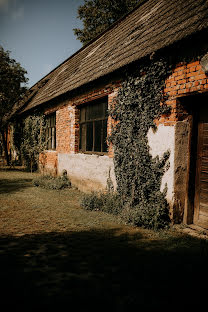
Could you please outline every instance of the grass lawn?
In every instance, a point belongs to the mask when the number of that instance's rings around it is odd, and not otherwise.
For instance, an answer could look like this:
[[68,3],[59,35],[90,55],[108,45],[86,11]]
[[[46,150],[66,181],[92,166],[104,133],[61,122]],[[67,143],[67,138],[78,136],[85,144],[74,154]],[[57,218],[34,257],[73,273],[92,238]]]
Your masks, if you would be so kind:
[[62,311],[68,310],[105,311],[110,309],[114,311],[155,311],[164,310],[168,311],[192,308],[201,308],[207,301],[206,297],[207,291],[206,285],[208,278],[208,241],[198,237],[194,237],[174,229],[158,232],[127,226],[117,217],[96,211],[92,212],[83,210],[79,204],[81,193],[74,188],[58,191],[42,189],[32,186],[31,180],[37,175],[20,171],[12,171],[0,170],[0,265],[1,295],[1,306],[6,305],[6,312],[10,308],[19,308],[23,311],[28,311],[40,309],[47,311],[52,308]]

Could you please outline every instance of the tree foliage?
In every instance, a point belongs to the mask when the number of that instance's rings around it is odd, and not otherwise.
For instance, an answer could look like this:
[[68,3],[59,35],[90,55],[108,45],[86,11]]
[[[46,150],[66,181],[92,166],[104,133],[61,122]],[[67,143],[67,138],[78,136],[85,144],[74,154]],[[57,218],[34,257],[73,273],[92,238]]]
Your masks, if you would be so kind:
[[77,37],[84,45],[86,44],[106,29],[112,24],[134,8],[138,3],[144,2],[144,0],[85,0],[84,5],[79,6],[78,11],[78,17],[83,23],[83,29],[75,28],[74,32]]
[[26,89],[25,84],[27,81],[26,74],[26,70],[22,68],[20,64],[10,57],[9,52],[4,50],[0,45],[0,131],[7,160],[7,165],[9,162],[7,147],[7,130],[8,118],[12,109],[13,105],[21,99],[25,93]]
[[4,51],[3,47],[0,46],[0,125],[5,124],[7,120],[7,116],[14,104],[22,98],[25,93],[26,89],[25,84],[28,80],[25,76],[27,72],[21,66],[18,62],[11,58],[8,51]]

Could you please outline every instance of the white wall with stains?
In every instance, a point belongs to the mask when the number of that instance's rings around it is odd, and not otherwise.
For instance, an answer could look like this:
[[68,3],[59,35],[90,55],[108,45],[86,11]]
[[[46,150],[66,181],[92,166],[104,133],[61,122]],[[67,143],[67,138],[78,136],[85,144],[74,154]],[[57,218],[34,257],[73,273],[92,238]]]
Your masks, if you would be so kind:
[[73,184],[83,191],[100,190],[105,190],[107,185],[107,180],[109,177],[109,173],[115,189],[116,185],[116,181],[114,172],[114,168],[113,159],[107,156],[91,155],[84,154],[80,153],[72,154],[66,154],[58,153],[58,173],[61,174],[64,169],[67,170],[67,173],[71,180],[72,184]]
[[159,125],[156,132],[154,132],[150,127],[147,137],[148,135],[148,141],[150,148],[150,154],[151,154],[153,158],[157,156],[161,159],[162,158],[164,153],[168,150],[170,151],[170,155],[169,160],[170,165],[169,169],[165,172],[163,177],[162,180],[160,190],[163,191],[165,187],[166,183],[167,185],[167,193],[166,197],[168,202],[172,204],[174,200],[174,162],[175,140],[175,127],[173,126],[169,126]]

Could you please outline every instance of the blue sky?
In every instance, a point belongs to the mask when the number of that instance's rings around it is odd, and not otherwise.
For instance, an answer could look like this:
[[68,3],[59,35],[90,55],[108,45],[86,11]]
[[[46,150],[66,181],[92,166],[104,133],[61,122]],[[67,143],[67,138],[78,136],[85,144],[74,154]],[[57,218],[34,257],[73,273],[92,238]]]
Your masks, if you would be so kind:
[[78,6],[84,3],[84,0],[0,0],[0,45],[6,50],[11,51],[11,57],[21,64],[28,72],[27,77],[29,78],[28,87],[30,87],[67,58],[83,46],[76,38],[73,32],[73,28],[82,28],[82,22],[77,17],[77,12]]

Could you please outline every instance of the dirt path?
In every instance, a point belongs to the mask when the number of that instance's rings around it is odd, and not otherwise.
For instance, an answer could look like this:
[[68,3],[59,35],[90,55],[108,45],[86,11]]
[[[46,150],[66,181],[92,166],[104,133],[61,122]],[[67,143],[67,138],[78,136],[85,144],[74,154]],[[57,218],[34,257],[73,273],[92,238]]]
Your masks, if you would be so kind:
[[[15,171],[0,171],[0,265],[1,295],[1,306],[7,305],[2,311],[6,311],[10,308],[19,308],[23,311],[43,310],[47,311],[52,308],[62,311],[66,309],[72,309],[90,311],[131,311],[135,309],[143,311],[171,310],[181,308],[185,309],[203,306],[206,300],[206,287],[203,286],[202,279],[206,281],[208,277],[208,248],[207,241],[191,237],[173,230],[156,233],[152,231],[125,226],[120,220],[112,216],[98,212],[91,212],[85,211],[79,207],[80,192],[76,190],[49,191],[33,187],[31,183],[32,174]],[[183,301],[178,300],[182,297]]]

